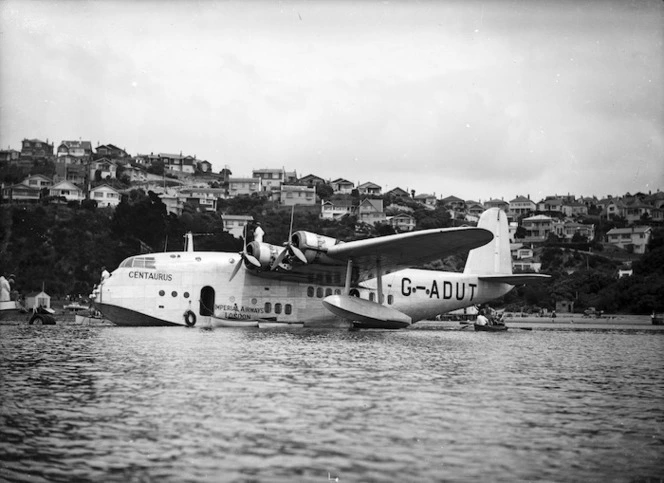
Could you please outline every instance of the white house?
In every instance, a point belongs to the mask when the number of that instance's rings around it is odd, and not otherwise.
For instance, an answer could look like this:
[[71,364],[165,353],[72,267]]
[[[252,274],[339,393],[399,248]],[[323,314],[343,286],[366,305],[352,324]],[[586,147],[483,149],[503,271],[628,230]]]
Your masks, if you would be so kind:
[[345,215],[353,213],[354,209],[352,202],[352,200],[329,200],[321,203],[321,213],[320,217],[324,219],[337,219],[342,217]]
[[609,243],[637,254],[641,254],[645,253],[646,248],[650,240],[652,232],[652,228],[648,226],[636,226],[629,228],[614,228],[607,233],[607,242]]
[[90,199],[97,201],[97,207],[110,207],[115,208],[119,204],[121,199],[120,192],[110,186],[103,184],[96,187],[90,190]]
[[81,201],[85,199],[84,195],[83,190],[74,184],[69,181],[62,181],[54,185],[49,188],[49,195],[56,197],[64,197],[68,201]]
[[311,187],[298,185],[283,185],[280,191],[277,199],[284,205],[288,206],[299,205],[314,205],[316,200],[316,191],[315,187]]
[[252,171],[252,178],[261,178],[261,185],[262,191],[266,191],[279,190],[284,181],[285,177],[285,173],[284,169],[270,169],[267,168],[263,169],[256,169]]
[[250,195],[256,193],[260,193],[262,190],[262,180],[259,178],[229,178],[229,195],[232,197],[243,195]]

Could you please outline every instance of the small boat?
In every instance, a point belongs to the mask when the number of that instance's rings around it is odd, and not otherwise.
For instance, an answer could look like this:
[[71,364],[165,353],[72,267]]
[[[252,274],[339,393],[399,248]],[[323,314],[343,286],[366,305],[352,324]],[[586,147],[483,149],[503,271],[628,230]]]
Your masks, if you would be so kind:
[[664,325],[664,313],[653,313],[651,316],[651,321],[652,325]]
[[508,330],[507,326],[503,325],[482,325],[474,324],[474,327],[475,331],[501,332],[506,331]]
[[64,306],[63,309],[69,312],[72,312],[77,313],[78,311],[89,310],[89,307],[87,306],[82,305],[76,302],[74,302]]
[[95,325],[104,324],[107,322],[103,316],[94,314],[87,314],[87,315],[76,313],[75,316],[75,323],[82,325]]
[[18,301],[0,301],[0,321],[11,321],[16,322],[23,319],[27,311]]

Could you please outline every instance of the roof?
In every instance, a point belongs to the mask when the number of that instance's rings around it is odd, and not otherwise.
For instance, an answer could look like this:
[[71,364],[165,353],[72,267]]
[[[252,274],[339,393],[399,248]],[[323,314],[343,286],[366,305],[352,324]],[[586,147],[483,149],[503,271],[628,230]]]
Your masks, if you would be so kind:
[[245,183],[251,182],[252,183],[256,183],[260,182],[260,178],[229,178],[229,183],[236,183],[240,182]]
[[92,145],[90,141],[79,141],[81,140],[76,141],[76,140],[71,141],[63,140],[60,145],[60,146],[64,145],[68,148],[79,148],[86,149],[91,151],[92,149]]
[[376,188],[380,189],[381,187],[375,183],[371,182],[366,182],[359,185],[358,184],[358,189],[363,188]]
[[554,220],[550,217],[545,215],[537,215],[529,217],[523,219],[522,221],[550,221]]
[[609,231],[606,235],[615,234],[640,234],[645,233],[649,231],[652,231],[652,227],[648,226],[635,226],[637,227],[623,228],[614,228]]
[[453,195],[441,199],[443,203],[454,202],[463,202],[465,201]]
[[284,172],[283,168],[273,168],[275,169],[269,168],[266,168],[262,169],[255,169],[251,171],[254,173],[282,173]]
[[408,192],[399,187],[396,187],[391,190],[387,192],[387,194],[400,193],[407,195],[409,194]]
[[80,192],[81,188],[69,181],[63,180],[54,185],[49,188],[52,190],[62,189],[79,190]]
[[27,141],[35,143],[40,143],[53,146],[51,145],[53,144],[49,144],[49,143],[36,138],[32,138],[34,139],[25,139],[22,141]]
[[[415,196],[414,199],[425,199],[436,198],[436,196],[432,194],[428,194],[424,193],[425,194],[420,194]],[[464,201],[462,200],[457,198],[458,201]]]
[[352,182],[342,178],[338,178],[330,183],[335,184],[340,184],[355,185]]
[[510,203],[521,202],[529,202],[535,204],[532,200],[526,197],[522,196],[517,196],[517,197],[510,201]]
[[119,191],[111,186],[106,184],[102,184],[95,187],[90,190],[91,192],[95,191],[99,191],[103,189],[114,191],[119,193]]

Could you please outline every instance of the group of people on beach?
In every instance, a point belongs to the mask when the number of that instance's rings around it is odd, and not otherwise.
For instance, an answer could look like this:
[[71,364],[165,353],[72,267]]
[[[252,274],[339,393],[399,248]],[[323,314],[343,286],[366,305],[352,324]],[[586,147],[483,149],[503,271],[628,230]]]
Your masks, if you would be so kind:
[[499,313],[487,305],[487,306],[483,308],[479,308],[478,315],[475,323],[480,326],[491,325],[505,325],[503,318],[504,313]]

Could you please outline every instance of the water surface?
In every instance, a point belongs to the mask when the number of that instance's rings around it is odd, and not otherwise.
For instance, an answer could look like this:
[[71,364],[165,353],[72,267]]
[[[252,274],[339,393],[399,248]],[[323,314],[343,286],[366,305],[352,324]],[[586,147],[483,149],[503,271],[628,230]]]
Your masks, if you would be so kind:
[[0,478],[30,481],[110,480],[121,481],[321,481],[337,478],[341,481],[627,481],[664,478],[664,333],[641,331],[511,331],[501,334],[477,333],[466,330],[341,331],[337,330],[282,329],[266,330],[52,326],[0,326]]

